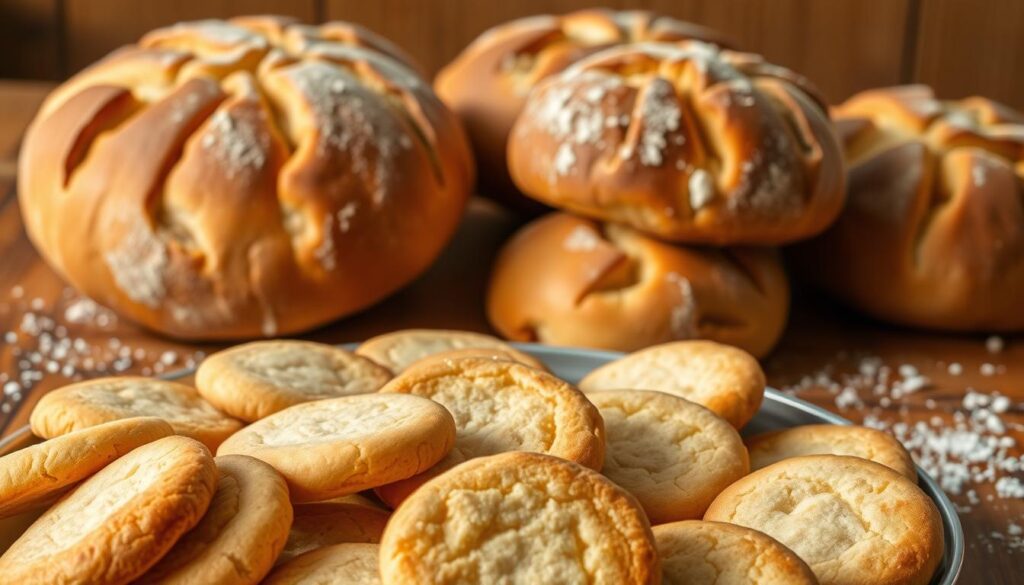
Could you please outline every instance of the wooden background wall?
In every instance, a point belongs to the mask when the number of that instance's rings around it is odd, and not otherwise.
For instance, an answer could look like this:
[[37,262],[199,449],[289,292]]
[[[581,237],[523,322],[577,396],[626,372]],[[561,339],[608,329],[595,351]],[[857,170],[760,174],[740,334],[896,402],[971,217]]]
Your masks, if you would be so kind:
[[147,30],[181,20],[258,13],[286,13],[310,22],[337,19],[357,21],[399,43],[433,73],[484,29],[513,17],[548,12],[562,12],[595,5],[655,10],[723,30],[745,47],[811,77],[831,100],[840,100],[858,90],[874,86],[913,82],[930,83],[944,98],[982,94],[1024,110],[1024,0],[616,0],[609,2],[583,0],[0,0],[0,77],[60,80],[122,44],[132,42]]

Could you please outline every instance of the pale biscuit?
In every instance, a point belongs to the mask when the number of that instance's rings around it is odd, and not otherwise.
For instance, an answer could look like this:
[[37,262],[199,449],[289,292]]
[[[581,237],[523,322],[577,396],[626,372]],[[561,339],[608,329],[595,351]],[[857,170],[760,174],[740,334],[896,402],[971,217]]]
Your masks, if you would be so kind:
[[466,348],[446,351],[428,356],[411,364],[417,366],[435,361],[447,359],[457,359],[469,357],[479,357],[502,361],[511,361],[525,365],[541,371],[550,372],[544,363],[530,355],[510,347],[505,349],[489,348]]
[[200,396],[194,388],[178,383],[146,377],[123,376],[92,379],[62,387],[43,396],[35,407],[30,418],[31,431],[38,436],[49,439],[77,430],[120,419],[147,416],[162,418],[169,423],[177,434],[193,438],[203,443],[212,451],[226,438],[242,427],[242,422],[225,415]]
[[361,344],[356,350],[357,354],[365,356],[386,367],[396,374],[401,372],[414,363],[429,356],[446,351],[469,348],[478,348],[499,349],[509,353],[517,351],[512,346],[495,337],[485,334],[461,331],[434,329],[410,329],[392,332],[374,337]]
[[808,455],[846,455],[864,458],[886,466],[916,482],[917,474],[913,460],[904,446],[890,434],[863,426],[822,424],[801,426],[766,433],[747,439],[752,470],[757,470],[787,458]]
[[582,379],[579,386],[584,392],[625,389],[654,390],[675,394],[709,408],[738,429],[743,427],[760,408],[766,383],[764,374],[756,359],[741,349],[709,341],[689,340],[668,343],[650,347],[633,353],[595,369]]
[[282,564],[295,557],[312,550],[336,544],[347,543],[378,543],[391,513],[379,508],[360,504],[346,503],[312,503],[295,506],[293,523],[285,546],[278,558],[277,563]]
[[926,585],[940,563],[943,551],[942,523],[935,505],[915,483],[885,466],[858,457],[814,455],[787,459],[748,475],[724,490],[709,507],[704,519],[741,525],[766,533],[794,551],[809,565],[822,585],[850,585],[877,584]]
[[602,473],[637,498],[653,524],[700,518],[717,494],[749,471],[747,452],[737,431],[727,422],[706,408],[674,395],[651,391],[620,390],[589,393],[588,397],[599,410],[604,421],[606,434],[606,455]]
[[662,564],[663,585],[713,584],[718,585],[818,585],[818,581],[808,566],[793,552],[771,537],[752,529],[725,523],[690,520],[654,526],[653,530]]
[[141,575],[172,547],[179,537],[194,526],[205,513],[215,490],[217,471],[213,460],[205,446],[189,437],[169,436],[139,447],[105,467],[65,496],[39,518],[0,558],[0,574],[7,583],[51,582],[56,583],[125,583]]
[[263,418],[290,406],[315,400],[374,392],[392,377],[387,369],[368,359],[331,345],[295,340],[256,341],[212,354],[203,361],[196,372],[196,387],[200,394],[218,408],[232,416],[250,422]]
[[384,502],[395,508],[411,492],[431,478],[470,458],[510,451],[529,451],[549,454],[599,470],[603,464],[605,445],[603,421],[596,407],[576,388],[551,375],[517,363],[480,358],[462,358],[427,363],[411,367],[383,387],[381,393],[408,393],[431,399],[448,408],[455,420],[457,435],[453,449],[440,463],[425,473],[375,490]]
[[242,455],[230,455],[214,458],[219,475],[216,491],[206,513],[198,524],[178,541],[171,550],[136,583],[246,585],[258,583],[271,569],[287,538],[292,518],[292,510],[285,481],[274,469],[262,461]]
[[660,569],[653,536],[642,509],[633,497],[599,473],[577,464],[539,453],[514,452],[473,459],[428,482],[410,496],[394,514],[386,527],[381,545],[381,575],[384,582],[398,584],[425,583],[552,583],[635,584],[659,582]]
[[268,462],[287,479],[292,502],[315,502],[353,493],[413,476],[432,466],[450,451],[455,439],[455,424],[451,415],[443,406],[419,396],[374,393],[324,400],[293,406],[253,423],[221,444],[217,454],[246,454]]
[[273,572],[263,584],[268,585],[377,585],[381,583],[378,567],[379,561],[379,548],[378,544],[358,543],[345,543],[314,550],[293,559]]
[[22,449],[0,458],[0,518],[15,515],[32,508],[46,506],[75,484],[87,478],[118,458],[138,447],[175,433],[169,424],[157,418],[136,418],[110,422],[72,432]]

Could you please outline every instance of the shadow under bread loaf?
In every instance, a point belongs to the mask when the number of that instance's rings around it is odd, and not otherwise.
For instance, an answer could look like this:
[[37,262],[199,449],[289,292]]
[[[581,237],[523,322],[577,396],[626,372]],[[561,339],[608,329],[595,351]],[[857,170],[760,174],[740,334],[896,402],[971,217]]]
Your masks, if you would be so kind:
[[887,321],[922,327],[969,331],[1008,331],[1024,329],[1024,313],[1018,308],[1024,295],[1024,115],[978,96],[958,101],[939,101],[926,86],[905,86],[862,92],[834,109],[833,115],[841,136],[849,170],[848,201],[838,221],[821,236],[792,249],[797,272],[855,308]]
[[19,163],[19,196],[27,232],[46,260],[80,291],[148,327],[172,336],[191,339],[224,339],[282,335],[304,330],[369,306],[409,282],[432,263],[458,223],[473,180],[472,154],[459,122],[412,69],[387,54],[390,45],[352,25],[334,23],[315,28],[268,17],[185,23],[154,31],[70,79],[51,94],[27,132]]
[[438,73],[434,85],[438,94],[464,121],[480,167],[480,191],[502,202],[523,210],[539,211],[543,206],[519,193],[509,175],[506,160],[506,148],[510,131],[525,102],[527,94],[541,80],[564,69],[577,60],[606,48],[631,43],[653,41],[671,42],[696,39],[724,46],[733,44],[714,30],[645,11],[619,11],[604,9],[587,9],[556,16],[547,15],[522,18],[503,23],[484,32]]
[[629,351],[672,340],[702,338],[740,347],[758,357],[767,354],[781,335],[788,313],[789,285],[775,250],[756,248],[712,248],[665,243],[622,225],[597,222],[563,213],[552,213],[531,223],[514,235],[500,252],[493,269],[487,297],[487,311],[490,322],[502,335],[512,340]]

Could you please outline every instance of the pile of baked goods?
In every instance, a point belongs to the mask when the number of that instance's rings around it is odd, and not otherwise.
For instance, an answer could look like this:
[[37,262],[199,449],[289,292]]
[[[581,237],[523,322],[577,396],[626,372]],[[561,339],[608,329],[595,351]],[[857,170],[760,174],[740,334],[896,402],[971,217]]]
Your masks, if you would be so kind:
[[919,487],[911,459],[899,443],[882,432],[854,426],[800,426],[742,440],[738,431],[757,413],[764,393],[764,376],[754,358],[741,350],[707,341],[680,341],[650,348],[602,365],[574,384],[554,376],[539,359],[488,335],[418,330],[392,333],[367,341],[354,351],[299,341],[259,341],[210,355],[195,374],[195,386],[149,378],[105,378],[73,384],[44,396],[31,414],[31,430],[44,441],[0,458],[0,517],[27,513],[31,522],[0,557],[0,575],[8,582],[172,583],[518,583],[927,584],[944,554],[942,526],[935,505]]

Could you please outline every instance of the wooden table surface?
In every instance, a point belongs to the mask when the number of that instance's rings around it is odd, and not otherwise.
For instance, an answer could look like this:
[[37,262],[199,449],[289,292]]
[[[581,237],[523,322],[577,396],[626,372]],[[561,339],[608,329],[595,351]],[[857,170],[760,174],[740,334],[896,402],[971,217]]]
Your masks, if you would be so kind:
[[[780,345],[764,363],[772,386],[791,389],[798,395],[858,422],[867,418],[880,426],[926,423],[932,435],[951,427],[969,392],[976,393],[967,403],[998,394],[1009,398],[988,412],[999,411],[992,436],[1003,438],[1004,455],[1024,462],[1018,442],[1024,441],[1024,336],[1004,336],[1005,348],[995,353],[986,348],[986,335],[948,335],[908,330],[880,324],[842,309],[796,285],[791,322]],[[49,86],[39,84],[0,81],[0,388],[0,432],[6,435],[26,423],[32,404],[47,390],[66,384],[71,378],[113,372],[153,374],[190,365],[218,346],[185,344],[156,337],[75,294],[39,258],[22,229],[15,189],[15,163],[18,139]],[[483,200],[473,200],[462,228],[437,264],[411,286],[368,311],[308,333],[305,338],[329,342],[346,342],[403,327],[436,327],[488,331],[481,303],[492,253],[515,227],[515,219]],[[1024,545],[1019,528],[1024,526],[1024,498],[1011,490],[1024,476],[1020,469],[965,484],[959,494],[950,494],[960,508],[968,545],[961,583],[1024,583]],[[904,377],[924,376],[931,382],[925,388],[903,396],[891,391],[902,365]],[[995,490],[995,480],[1006,475],[1002,490]],[[984,463],[979,463],[974,471],[983,473]]]

